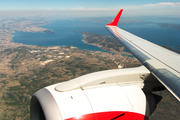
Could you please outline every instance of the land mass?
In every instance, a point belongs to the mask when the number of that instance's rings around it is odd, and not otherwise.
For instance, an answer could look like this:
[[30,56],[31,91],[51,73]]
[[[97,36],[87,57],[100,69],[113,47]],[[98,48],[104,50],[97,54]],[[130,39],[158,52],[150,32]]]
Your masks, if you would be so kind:
[[[159,27],[164,28],[175,30],[180,31],[180,26],[179,24],[165,23],[158,23],[149,21],[145,21],[138,19],[125,18],[121,18],[121,19],[118,24],[122,24],[137,23],[156,23]],[[97,18],[77,18],[77,20],[86,21],[101,23],[106,23],[106,24],[111,22],[114,18],[114,17],[101,17]]]
[[[93,33],[83,32],[77,32],[83,35],[83,41],[88,44],[95,45],[105,50],[111,52],[105,52],[93,51],[81,50],[75,47],[71,46],[63,46],[43,47],[28,45],[19,44],[13,42],[11,34],[16,30],[22,30],[26,32],[35,32],[39,31],[42,32],[47,29],[37,27],[37,26],[48,23],[46,20],[42,21],[35,21],[33,22],[26,19],[11,19],[9,20],[5,20],[0,22],[3,29],[1,29],[0,45],[1,49],[0,54],[0,107],[0,119],[30,120],[30,112],[29,105],[31,97],[36,91],[46,86],[65,81],[75,78],[88,73],[104,70],[110,69],[127,68],[140,66],[142,64],[134,57],[127,57],[132,54],[123,51],[124,47],[112,37]],[[156,93],[164,96],[163,100],[159,103],[157,108],[150,119],[151,120],[156,119],[180,119],[179,113],[180,111],[180,106],[178,102],[171,94],[166,91],[161,91]],[[18,28],[10,26],[8,24],[17,25]],[[167,112],[167,108],[172,110],[168,111]]]
[[0,52],[0,86],[1,93],[0,96],[1,101],[0,104],[0,119],[30,120],[29,112],[30,114],[29,108],[30,99],[33,94],[38,90],[46,86],[65,81],[75,78],[88,73],[104,70],[121,68],[139,66],[141,65],[137,59],[122,55],[118,53],[114,54],[110,53],[94,51],[79,50],[78,48],[72,47],[59,46],[55,47],[49,47],[27,46],[22,46],[20,47],[7,49]]
[[56,33],[55,31],[44,28],[39,27],[37,26],[41,26],[49,23],[49,21],[50,20],[46,19],[40,21],[34,20],[23,18],[14,18],[10,19],[4,19],[0,21],[0,51],[2,51],[9,48],[15,48],[21,46],[27,46],[19,43],[14,43],[12,37],[13,37],[12,33],[15,33],[15,31],[32,32],[37,32],[52,33]]
[[[10,19],[8,20],[0,21],[1,25],[0,48],[1,48],[0,55],[0,91],[1,89],[0,98],[0,119],[28,120],[30,119],[30,112],[29,105],[31,97],[36,91],[46,86],[65,81],[75,78],[88,73],[104,70],[111,69],[125,68],[132,67],[140,66],[141,64],[136,58],[121,54],[120,50],[117,45],[107,46],[107,41],[112,39],[111,37],[90,33],[81,33],[84,35],[84,39],[93,44],[91,40],[96,39],[100,42],[102,38],[104,39],[102,43],[94,43],[96,45],[102,46],[103,49],[111,51],[112,52],[104,52],[81,50],[72,46],[63,46],[45,47],[41,47],[33,45],[27,45],[15,43],[12,41],[12,37],[11,33],[15,32],[15,30],[21,30],[25,32],[48,32],[55,33],[47,29],[41,28],[37,26],[48,23],[45,21],[35,21],[33,22],[26,19]],[[119,43],[119,47],[123,47]]]
[[[114,38],[109,36],[97,34],[95,33],[86,32],[74,31],[79,33],[82,34],[83,34],[83,42],[88,43],[86,44],[94,45],[101,48],[101,49],[112,52],[118,52],[125,55],[132,56],[132,54],[128,52],[127,52],[123,49],[126,49]],[[161,46],[163,47],[179,54],[180,54],[180,49],[176,49],[168,46],[166,45]],[[180,46],[174,46],[176,47],[180,47]]]
[[175,24],[165,23],[158,23],[158,26],[162,28],[165,28],[175,30],[180,31],[180,25],[179,24]]
[[[111,22],[114,18],[115,17],[100,17],[96,18],[98,17],[92,18],[94,17],[90,18],[89,17],[87,18],[76,18],[76,20],[86,21],[100,23],[105,23],[106,24]],[[121,21],[120,19],[119,24],[123,24],[134,23],[142,23],[146,22],[138,19],[125,18],[121,18]]]
[[85,42],[85,43],[97,46],[104,50],[114,52],[124,52],[123,50],[124,48],[115,38],[105,35],[98,34],[94,33],[86,32],[74,31],[79,33],[82,34],[83,34],[83,42]]
[[55,31],[51,30],[45,30],[42,32],[47,33],[57,33]]

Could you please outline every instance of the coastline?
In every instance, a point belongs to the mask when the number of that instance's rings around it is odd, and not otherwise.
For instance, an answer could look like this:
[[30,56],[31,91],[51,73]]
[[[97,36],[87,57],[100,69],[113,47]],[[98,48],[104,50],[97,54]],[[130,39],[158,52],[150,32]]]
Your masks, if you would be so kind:
[[[2,22],[0,21],[2,24],[5,24],[5,27],[0,26],[1,27],[0,32],[0,51],[4,51],[5,49],[12,48],[12,49],[17,47],[24,46],[37,46],[35,45],[28,45],[20,43],[15,43],[13,40],[14,35],[12,35],[17,29],[17,31],[30,32],[34,33],[37,32],[54,33],[55,33],[55,31],[47,29],[48,28],[42,28],[37,26],[40,26],[45,25],[50,23],[45,20],[41,21],[37,21],[25,20],[23,21],[19,20],[18,22],[15,22],[15,20],[17,21],[18,17],[17,19],[9,19],[8,21],[4,22]],[[8,25],[11,24],[12,22],[12,26],[16,26],[17,27],[12,27]]]
[[[42,26],[50,23],[51,22],[43,21],[29,21],[31,20],[21,21],[21,20],[16,23],[13,23],[14,26],[12,27],[11,27],[7,25],[14,21],[13,19],[11,20],[10,18],[10,21],[6,22],[7,26],[1,29],[0,32],[0,51],[2,51],[9,48],[13,48],[21,46],[36,46],[36,44],[32,45],[28,45],[20,43],[15,43],[13,40],[14,35],[11,34],[14,33],[15,33],[17,29],[17,31],[30,32],[34,33],[37,32],[41,32],[53,34],[56,33],[56,32],[46,28],[42,28],[39,26]],[[111,39],[110,36],[102,35],[94,33],[83,32],[73,31],[79,33],[83,35],[80,37],[84,37],[80,40],[82,40],[82,42],[86,43],[86,44],[95,46],[101,49],[102,49],[102,51],[106,52],[110,51],[112,53],[118,52],[126,54],[130,54],[128,52],[124,51],[124,48],[120,46],[118,46],[112,47],[110,42],[106,43],[104,46],[105,42],[102,44],[103,43],[99,40],[98,44],[96,41],[90,42],[86,39],[88,38],[89,40],[89,35],[97,35],[96,36],[96,37],[100,37],[104,40],[105,38],[110,39]],[[3,22],[0,21],[0,23],[3,23]],[[96,39],[95,36],[93,39]],[[16,26],[15,25],[19,27],[13,27]],[[74,45],[69,45],[72,46]],[[1,28],[1,24],[0,25]],[[92,37],[94,36],[90,36]],[[178,46],[177,48],[179,48]]]
[[[97,36],[100,34],[96,34],[87,32],[84,32],[74,31],[79,33],[82,34],[83,39],[82,40],[83,42],[87,44],[96,46],[106,51],[108,51],[112,53],[120,53],[120,54],[129,56],[133,57],[131,53],[124,51],[125,47],[124,49],[124,46],[123,46],[113,38],[109,36],[103,35]],[[115,40],[117,45],[119,44],[118,48],[119,46],[119,48],[115,50],[113,47],[113,46],[108,48],[108,42],[107,44],[105,40],[100,41],[100,40],[96,42],[88,42],[87,36],[88,38],[89,36],[89,39],[97,38],[99,37],[103,37],[104,39],[108,38],[106,39],[112,38],[110,39]],[[114,42],[113,40],[112,43]]]
[[91,44],[86,41],[86,39],[87,35],[83,34],[83,36],[81,37],[83,37],[82,41],[87,44],[96,46],[102,49],[103,46],[98,44],[92,43]]

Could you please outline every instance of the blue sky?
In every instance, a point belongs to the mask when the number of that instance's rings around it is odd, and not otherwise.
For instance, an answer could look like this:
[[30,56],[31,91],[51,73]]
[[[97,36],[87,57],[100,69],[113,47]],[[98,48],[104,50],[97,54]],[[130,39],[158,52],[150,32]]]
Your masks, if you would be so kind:
[[80,17],[85,16],[95,16],[93,17],[100,16],[109,16],[116,12],[120,9],[123,8],[127,16],[130,15],[134,16],[138,15],[143,16],[143,15],[168,16],[175,16],[180,17],[180,0],[128,0],[0,0],[0,17],[2,17],[14,15],[20,16],[21,15],[45,15],[56,15],[60,12],[62,16],[75,16]]
[[50,9],[54,10],[63,9],[83,8],[85,9],[98,8],[106,8],[113,9],[115,6],[115,8],[119,6],[140,6],[144,5],[149,4],[167,3],[176,3],[180,2],[179,0],[0,0],[0,10],[43,10]]

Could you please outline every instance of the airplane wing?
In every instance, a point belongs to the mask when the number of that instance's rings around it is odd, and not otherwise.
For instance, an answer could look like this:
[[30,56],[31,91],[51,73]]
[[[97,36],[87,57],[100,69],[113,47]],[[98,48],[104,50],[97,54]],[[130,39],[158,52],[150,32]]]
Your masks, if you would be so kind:
[[179,101],[180,97],[180,67],[179,63],[180,59],[180,56],[177,54],[145,40],[121,29],[117,27],[118,22],[123,10],[121,10],[112,22],[106,25],[106,27],[115,38],[122,44],[136,57],[141,61],[144,66],[133,68],[120,69],[106,70],[87,74],[62,83],[57,83],[53,85],[44,88],[38,91],[32,96],[30,106],[30,112],[31,120],[88,120],[125,120],[129,119],[134,120],[148,120],[150,116],[153,112],[155,110],[156,106],[162,97],[152,94],[150,91],[154,89],[159,90],[162,85],[157,81],[159,80]]
[[139,37],[128,32],[124,30],[117,27],[118,22],[123,11],[123,9],[121,9],[113,21],[105,26],[108,31],[130,52],[155,76],[180,102],[180,55],[164,48]]

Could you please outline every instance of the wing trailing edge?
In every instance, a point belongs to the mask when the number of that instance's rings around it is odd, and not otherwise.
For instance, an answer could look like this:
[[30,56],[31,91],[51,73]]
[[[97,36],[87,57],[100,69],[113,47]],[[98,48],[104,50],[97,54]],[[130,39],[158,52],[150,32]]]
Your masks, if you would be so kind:
[[122,13],[122,10],[120,10],[120,11],[112,22],[106,25],[105,27],[121,44],[139,60],[164,86],[180,101],[180,67],[179,63],[180,59],[180,55],[159,46],[155,44],[130,33],[118,27],[117,28],[118,21]]

